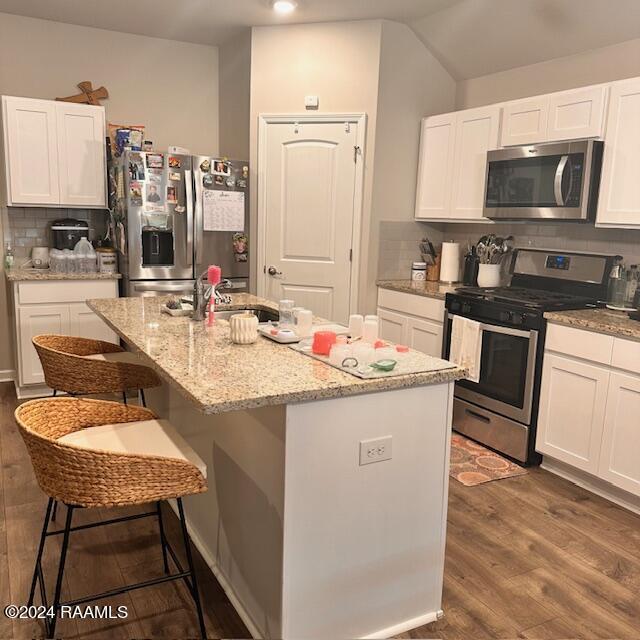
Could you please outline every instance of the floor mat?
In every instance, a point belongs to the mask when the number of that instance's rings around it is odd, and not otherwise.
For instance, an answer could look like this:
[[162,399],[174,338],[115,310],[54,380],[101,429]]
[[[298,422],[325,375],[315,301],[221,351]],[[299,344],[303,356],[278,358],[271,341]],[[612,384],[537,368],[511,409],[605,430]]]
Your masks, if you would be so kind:
[[487,482],[528,474],[527,470],[479,444],[457,433],[453,433],[451,447],[450,476],[466,486],[473,486]]

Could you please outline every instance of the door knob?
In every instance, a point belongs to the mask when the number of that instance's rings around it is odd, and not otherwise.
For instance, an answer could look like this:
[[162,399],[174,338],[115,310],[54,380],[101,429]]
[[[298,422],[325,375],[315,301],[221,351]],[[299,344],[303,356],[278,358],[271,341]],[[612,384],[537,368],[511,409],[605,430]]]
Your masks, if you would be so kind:
[[272,276],[276,276],[276,275],[280,276],[283,275],[282,272],[277,270],[275,266],[269,266],[267,270],[268,274]]

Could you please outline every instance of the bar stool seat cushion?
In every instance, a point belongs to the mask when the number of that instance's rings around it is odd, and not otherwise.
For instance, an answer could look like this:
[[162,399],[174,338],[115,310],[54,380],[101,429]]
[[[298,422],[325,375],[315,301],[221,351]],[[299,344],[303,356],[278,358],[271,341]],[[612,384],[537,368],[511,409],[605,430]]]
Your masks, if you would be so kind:
[[87,359],[108,362],[123,363],[127,364],[142,365],[144,364],[141,359],[137,354],[126,351],[121,352],[101,353],[84,356],[83,357]]
[[149,420],[94,426],[70,433],[59,438],[58,442],[83,448],[125,454],[147,455],[178,459],[191,463],[199,470],[205,479],[207,475],[207,468],[205,463],[171,424],[168,420],[160,419]]

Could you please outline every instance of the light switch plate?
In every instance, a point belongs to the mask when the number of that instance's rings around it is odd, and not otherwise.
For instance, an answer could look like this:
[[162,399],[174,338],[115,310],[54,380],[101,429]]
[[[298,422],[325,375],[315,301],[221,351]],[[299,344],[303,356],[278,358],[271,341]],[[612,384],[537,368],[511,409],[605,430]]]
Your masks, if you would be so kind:
[[391,459],[392,455],[392,436],[386,436],[384,437],[360,441],[360,466]]
[[312,96],[305,96],[305,107],[308,109],[317,109],[319,105],[319,98],[318,96],[314,96],[310,95]]

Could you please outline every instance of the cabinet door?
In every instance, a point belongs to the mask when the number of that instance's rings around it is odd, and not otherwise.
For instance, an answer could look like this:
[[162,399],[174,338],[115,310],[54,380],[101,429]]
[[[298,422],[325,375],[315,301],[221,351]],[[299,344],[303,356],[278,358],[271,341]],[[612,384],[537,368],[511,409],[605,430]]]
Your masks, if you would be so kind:
[[407,326],[408,320],[407,316],[401,314],[378,308],[379,328],[379,335],[381,339],[390,341],[399,344],[406,344],[407,340]]
[[625,490],[640,496],[640,377],[611,373],[599,470],[600,477]]
[[549,98],[549,114],[547,132],[547,141],[558,141],[585,138],[597,138],[603,135],[604,113],[608,87],[603,85],[552,94]]
[[8,205],[59,205],[59,186],[55,103],[51,101],[3,96],[3,114]]
[[503,118],[501,142],[502,146],[507,146],[540,143],[546,141],[549,104],[549,96],[541,96],[528,100],[523,100],[506,103],[503,107]]
[[73,303],[69,305],[69,331],[70,335],[87,338],[101,340],[118,344],[117,335],[84,303]]
[[440,358],[442,351],[443,327],[441,323],[415,318],[407,318],[407,342],[409,347],[431,356]]
[[31,341],[34,336],[42,334],[54,334],[69,335],[69,304],[60,305],[35,305],[18,308],[19,352],[19,381],[21,385],[40,384],[44,383],[44,376],[38,355]]
[[457,114],[454,159],[454,169],[450,217],[457,219],[482,219],[485,191],[487,159],[487,151],[498,148],[501,106],[492,106],[462,111]]
[[597,224],[614,225],[626,227],[640,227],[640,158],[640,78],[613,83],[610,89],[610,97],[606,130],[600,192],[598,203]]
[[420,219],[438,219],[450,217],[451,188],[452,180],[456,114],[452,113],[426,118],[422,121],[422,125],[415,218]]
[[59,102],[56,106],[58,141],[58,154],[60,189],[60,204],[70,206],[95,207],[105,208],[106,204],[105,139],[105,124],[104,107]]
[[610,374],[606,369],[550,354],[545,354],[541,389],[536,447],[538,451],[580,469],[594,474],[598,473],[599,457],[603,430],[609,378]]

